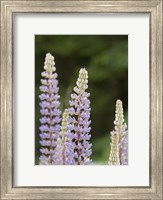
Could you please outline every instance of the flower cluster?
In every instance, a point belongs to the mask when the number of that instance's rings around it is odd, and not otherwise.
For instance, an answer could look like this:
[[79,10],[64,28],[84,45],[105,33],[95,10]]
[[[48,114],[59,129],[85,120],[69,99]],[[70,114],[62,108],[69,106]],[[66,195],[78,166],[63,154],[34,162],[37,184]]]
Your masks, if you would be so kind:
[[111,165],[120,165],[119,150],[119,135],[114,131],[112,131],[111,134],[111,142],[112,140],[111,145],[111,147],[109,160],[108,164]]
[[44,67],[45,71],[41,74],[43,78],[41,81],[42,85],[40,86],[41,94],[39,97],[40,99],[40,108],[41,106],[40,112],[42,116],[40,119],[41,126],[39,127],[40,131],[40,139],[41,137],[40,143],[42,147],[41,147],[40,151],[42,155],[40,157],[40,164],[54,164],[55,162],[53,157],[54,151],[56,147],[56,142],[61,128],[60,124],[61,120],[60,116],[61,112],[59,108],[60,104],[59,100],[60,96],[58,95],[59,87],[58,89],[58,84],[56,69],[54,65],[55,65],[54,58],[50,53],[47,53],[45,58]]
[[73,135],[69,129],[69,114],[68,109],[65,109],[64,114],[63,112],[62,123],[61,131],[59,137],[57,141],[57,146],[55,150],[54,156],[55,162],[55,164],[70,165],[71,165],[75,164],[74,155],[74,143],[72,142],[73,136]]
[[61,120],[61,112],[59,108],[60,105],[58,92],[59,90],[57,76],[55,65],[54,58],[49,52],[46,55],[44,66],[45,71],[41,74],[43,78],[41,81],[42,84],[40,88],[41,92],[40,99],[40,112],[42,116],[40,119],[41,126],[39,127],[40,131],[40,138],[41,150],[40,148],[41,155],[39,159],[41,164],[60,164],[64,165],[83,164],[89,164],[91,161],[90,157],[92,153],[91,146],[89,141],[91,137],[89,133],[91,128],[89,126],[91,122],[89,119],[90,117],[90,102],[88,98],[90,94],[84,91],[88,88],[88,73],[85,69],[81,69],[79,73],[79,77],[77,81],[77,85],[74,89],[75,93],[71,94],[70,108],[65,110],[63,114],[62,124],[60,126]]
[[[90,124],[91,124],[90,115],[91,110],[89,97],[90,93],[85,91],[88,89],[88,73],[85,68],[81,68],[79,72],[79,76],[76,82],[76,85],[73,89],[69,103],[69,107],[64,110],[61,121],[60,101],[59,90],[56,69],[55,65],[54,58],[50,53],[47,53],[45,59],[44,66],[44,70],[41,74],[42,76],[40,89],[41,93],[39,96],[40,100],[40,111],[41,115],[40,122],[41,124],[39,128],[40,132],[40,143],[41,147],[40,149],[41,155],[39,159],[41,165],[84,165],[91,164],[92,146],[90,141],[91,137],[90,133],[91,129]],[[116,105],[115,121],[114,122],[115,126],[113,131],[111,133],[111,147],[108,165],[128,165],[128,135],[127,126],[124,122],[123,108],[121,100],[117,100]]]
[[117,100],[116,105],[115,120],[114,122],[115,126],[115,130],[111,132],[111,149],[110,153],[109,160],[108,164],[113,165],[127,165],[128,163],[128,135],[127,126],[124,122],[124,118],[122,102],[121,100]]
[[69,122],[70,124],[69,128],[74,134],[74,145],[75,143],[74,153],[75,161],[77,165],[81,165],[90,164],[91,162],[90,155],[91,157],[92,152],[91,147],[92,145],[89,140],[90,140],[91,136],[89,133],[91,129],[90,126],[91,121],[90,120],[90,112],[91,110],[90,105],[90,101],[88,98],[91,94],[85,91],[88,87],[88,73],[86,69],[85,68],[81,68],[79,72],[79,76],[77,80],[76,85],[74,88],[74,93],[71,94],[70,106],[69,110],[70,116]]

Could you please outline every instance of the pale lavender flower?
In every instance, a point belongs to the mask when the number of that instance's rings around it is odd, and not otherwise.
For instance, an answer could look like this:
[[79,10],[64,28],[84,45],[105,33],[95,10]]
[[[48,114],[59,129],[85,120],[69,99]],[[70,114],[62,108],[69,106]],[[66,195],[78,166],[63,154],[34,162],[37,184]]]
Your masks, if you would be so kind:
[[124,118],[122,101],[121,100],[117,100],[116,104],[115,121],[114,120],[115,127],[113,131],[111,133],[111,149],[110,153],[109,160],[108,164],[113,165],[128,165],[128,135],[127,126],[124,122]]
[[90,100],[87,98],[91,95],[85,91],[88,87],[88,73],[86,69],[82,67],[79,72],[79,76],[76,83],[76,87],[74,87],[74,92],[71,96],[69,112],[70,113],[69,124],[68,128],[73,134],[74,139],[73,139],[75,147],[74,150],[75,164],[80,165],[84,165],[89,164],[91,163],[91,159],[90,157],[92,153],[91,147],[92,145],[90,142],[90,137],[91,137],[89,133],[91,129],[90,126],[89,128],[91,122],[90,119]]
[[41,147],[40,151],[42,155],[40,156],[39,161],[40,159],[40,164],[55,164],[55,161],[53,157],[57,142],[56,142],[61,128],[59,124],[61,120],[60,115],[61,115],[61,111],[59,109],[60,104],[59,99],[58,90],[59,90],[58,86],[57,73],[55,73],[56,69],[54,65],[55,65],[54,58],[50,53],[47,53],[46,56],[44,66],[45,71],[41,73],[43,79],[41,79],[41,84],[40,89],[42,93],[43,94],[39,95],[40,101],[40,108],[41,106],[40,112],[42,116],[40,119],[40,123],[43,124],[39,127],[40,131],[40,143],[42,147]]
[[73,137],[73,133],[68,129],[69,127],[70,126],[68,121],[69,117],[68,109],[65,109],[64,113],[63,114],[62,121],[62,125],[60,134],[57,141],[57,146],[55,150],[54,156],[53,156],[55,160],[55,164],[62,165],[73,165],[75,164],[74,155],[74,143],[72,141]]
[[127,129],[127,125],[125,123],[122,127],[123,131],[122,129],[119,145],[120,155],[120,161],[121,165],[128,165],[128,130],[125,129]]

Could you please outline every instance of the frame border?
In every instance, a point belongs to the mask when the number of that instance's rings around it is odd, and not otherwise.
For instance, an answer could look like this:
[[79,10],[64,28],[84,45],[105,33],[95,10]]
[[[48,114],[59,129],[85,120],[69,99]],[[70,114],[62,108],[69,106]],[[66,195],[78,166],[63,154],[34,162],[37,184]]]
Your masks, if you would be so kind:
[[[148,0],[142,1],[136,0],[122,1],[120,0],[112,1],[104,0],[106,1],[94,0],[89,1],[85,0],[76,1],[74,0],[69,1],[61,0],[56,1],[54,0],[37,1],[33,0],[0,0],[1,4],[1,55],[0,80],[1,100],[0,123],[1,128],[0,149],[0,157],[1,199],[54,199],[135,199],[163,200],[163,161],[162,163],[163,151],[162,137],[163,105],[162,98],[163,94],[162,79],[163,72],[162,70],[163,44],[162,35],[163,31],[162,8],[162,0]],[[150,186],[148,187],[67,187],[14,187],[13,184],[13,141],[13,111],[14,107],[13,100],[13,47],[13,19],[15,13],[148,13],[150,16]]]

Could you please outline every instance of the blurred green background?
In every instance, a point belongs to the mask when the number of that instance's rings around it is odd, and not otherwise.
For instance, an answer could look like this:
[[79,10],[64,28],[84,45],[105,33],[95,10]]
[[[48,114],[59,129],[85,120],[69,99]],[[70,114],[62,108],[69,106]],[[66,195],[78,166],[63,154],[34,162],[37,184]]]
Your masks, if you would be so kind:
[[89,75],[89,85],[88,92],[90,92],[91,109],[91,139],[93,155],[92,156],[93,164],[107,164],[110,150],[110,131],[112,131],[114,127],[115,107],[115,103],[117,99],[121,99],[123,102],[126,124],[128,120],[128,35],[36,35],[35,38],[35,134],[35,164],[38,164],[38,160],[40,155],[39,148],[40,148],[39,139],[39,120],[40,116],[39,97],[40,92],[39,90],[41,75],[43,68],[46,53],[50,52],[54,56],[57,70],[60,90],[59,91],[62,111],[69,106],[69,101],[72,90],[75,85],[79,70],[81,67],[85,67],[88,71]]

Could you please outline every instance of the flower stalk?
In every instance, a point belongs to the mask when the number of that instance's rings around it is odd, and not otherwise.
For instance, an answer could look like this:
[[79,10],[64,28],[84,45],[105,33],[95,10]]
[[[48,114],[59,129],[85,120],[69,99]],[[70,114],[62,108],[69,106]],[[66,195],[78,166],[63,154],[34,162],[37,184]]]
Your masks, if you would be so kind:
[[91,163],[91,159],[90,157],[92,153],[91,147],[92,145],[90,142],[91,135],[89,133],[91,129],[90,126],[91,121],[90,120],[90,109],[91,111],[90,105],[90,101],[88,98],[91,94],[85,91],[88,87],[88,73],[86,69],[85,68],[81,68],[79,72],[79,76],[77,80],[76,85],[74,88],[74,93],[71,94],[70,106],[69,111],[70,114],[69,123],[70,124],[69,129],[73,134],[74,138],[73,141],[75,146],[74,150],[74,154],[75,162],[78,165],[84,165],[89,164]]
[[117,99],[116,104],[115,120],[114,122],[115,126],[113,131],[111,133],[111,149],[110,153],[109,160],[108,164],[113,165],[127,165],[128,163],[128,135],[127,126],[125,122],[124,124],[124,118],[122,101]]
[[42,147],[40,148],[41,155],[39,159],[40,160],[40,164],[55,164],[54,158],[53,158],[55,147],[56,149],[56,141],[59,135],[61,118],[60,119],[61,112],[59,108],[60,104],[59,100],[60,96],[58,94],[59,89],[58,87],[58,83],[56,69],[54,65],[55,65],[54,58],[50,53],[47,53],[45,59],[44,66],[44,70],[41,74],[43,78],[41,80],[42,85],[40,87],[41,95],[39,95],[40,101],[40,108],[41,106],[40,112],[42,116],[40,119],[41,126],[39,127],[40,131],[40,143]]
[[72,142],[73,136],[73,135],[69,129],[69,114],[68,109],[65,109],[63,115],[62,120],[62,124],[61,131],[59,137],[57,141],[57,146],[55,150],[54,158],[55,160],[55,164],[64,165],[71,165],[75,164],[74,155],[74,143]]

